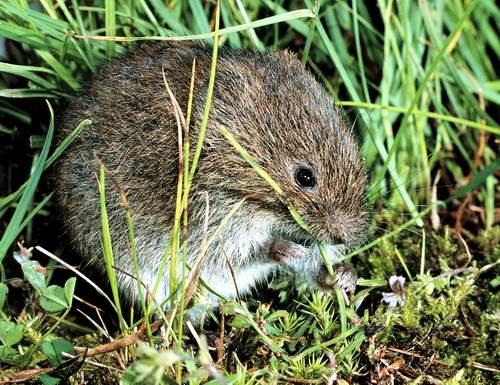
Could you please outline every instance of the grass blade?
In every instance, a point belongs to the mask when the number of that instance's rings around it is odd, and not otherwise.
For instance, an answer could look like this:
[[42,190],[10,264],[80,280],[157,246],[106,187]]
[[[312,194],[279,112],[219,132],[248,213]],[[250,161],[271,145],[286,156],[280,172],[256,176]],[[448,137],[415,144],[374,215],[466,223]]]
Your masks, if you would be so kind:
[[2,262],[8,250],[21,230],[20,227],[33,199],[37,186],[46,163],[54,132],[54,113],[52,107],[47,100],[47,104],[50,114],[50,122],[44,144],[39,157],[32,174],[28,181],[25,189],[17,207],[0,241],[0,263]]

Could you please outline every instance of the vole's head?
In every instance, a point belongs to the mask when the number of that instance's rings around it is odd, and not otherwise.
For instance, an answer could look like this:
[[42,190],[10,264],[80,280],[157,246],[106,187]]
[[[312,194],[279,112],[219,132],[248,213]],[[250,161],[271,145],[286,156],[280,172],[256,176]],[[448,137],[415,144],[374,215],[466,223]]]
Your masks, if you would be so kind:
[[[330,244],[356,245],[366,240],[368,221],[365,198],[366,178],[361,157],[351,130],[342,120],[340,113],[324,90],[293,55],[285,52],[262,54],[256,58],[236,55],[220,57],[218,74],[212,110],[212,124],[215,132],[217,126],[224,125],[250,154],[258,164],[264,168],[283,190],[286,201],[296,208],[317,240]],[[225,180],[224,189],[236,196],[249,196],[263,208],[276,214],[281,218],[276,229],[297,242],[307,240],[307,236],[294,222],[282,201],[245,161],[219,137],[208,140],[208,145],[214,147],[215,151],[209,153],[207,160],[221,168],[216,172]]]

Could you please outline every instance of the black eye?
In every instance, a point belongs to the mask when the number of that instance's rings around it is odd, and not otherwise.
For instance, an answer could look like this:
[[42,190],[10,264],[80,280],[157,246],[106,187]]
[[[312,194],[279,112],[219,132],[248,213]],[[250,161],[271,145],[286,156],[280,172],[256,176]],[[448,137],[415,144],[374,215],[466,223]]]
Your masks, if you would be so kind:
[[317,185],[315,174],[313,169],[309,167],[304,166],[300,166],[296,169],[295,174],[295,180],[298,185],[304,188],[309,189],[316,187],[316,183]]

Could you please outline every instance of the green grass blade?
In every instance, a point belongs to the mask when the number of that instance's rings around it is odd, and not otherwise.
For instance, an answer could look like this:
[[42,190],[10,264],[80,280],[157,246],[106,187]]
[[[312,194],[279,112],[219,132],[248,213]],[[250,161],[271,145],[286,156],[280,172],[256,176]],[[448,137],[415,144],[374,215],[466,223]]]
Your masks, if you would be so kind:
[[106,198],[105,173],[104,166],[101,164],[99,176],[99,191],[100,199],[101,221],[102,245],[103,259],[112,292],[114,302],[117,312],[119,322],[122,332],[125,332],[128,328],[124,319],[122,311],[115,269],[114,257],[113,253],[111,236],[106,205]]
[[2,72],[26,78],[34,83],[38,86],[50,90],[55,88],[54,84],[40,76],[36,75],[35,71],[36,72],[42,72],[51,75],[56,75],[54,71],[43,67],[39,67],[22,65],[18,65],[0,62],[0,72]]
[[[235,26],[224,28],[219,30],[219,36],[235,33],[248,30],[250,28],[258,28],[282,22],[289,22],[301,18],[310,18],[314,17],[314,13],[308,9],[299,9],[301,10],[291,11],[286,13],[264,18],[259,20],[253,21],[248,24],[242,24]],[[106,36],[74,36],[79,39],[106,40],[121,42],[141,41],[154,40],[163,41],[161,40],[170,41],[203,40],[214,38],[215,34],[213,31],[208,33],[204,33],[192,35],[168,37],[154,36],[131,37],[117,36],[113,38],[109,38]]]
[[210,26],[207,14],[203,8],[202,4],[200,0],[188,0],[189,6],[193,14],[194,28],[195,33],[202,34],[210,32]]
[[238,152],[242,157],[257,173],[261,177],[280,197],[284,198],[285,196],[283,191],[281,188],[263,168],[255,162],[255,161],[247,151],[239,143],[236,139],[229,131],[226,127],[220,127],[219,130],[224,137]]
[[16,236],[21,231],[20,227],[33,199],[37,186],[46,163],[54,132],[54,113],[52,107],[48,101],[47,102],[50,114],[50,121],[45,141],[39,157],[31,176],[27,183],[26,188],[12,217],[0,241],[0,263],[2,262],[9,248],[15,240]]
[[[357,102],[361,101],[360,97],[343,64],[335,50],[332,43],[327,34],[321,22],[318,20],[317,29],[328,51],[329,55],[339,72],[353,100]],[[389,171],[400,194],[411,214],[416,220],[418,225],[422,226],[423,222],[419,216],[415,205],[404,185],[402,178],[392,167]],[[388,164],[388,153],[381,139],[369,129],[367,129],[379,154],[386,164]],[[371,126],[371,119],[365,111],[361,110],[360,114],[367,128]],[[376,187],[379,184],[375,183]]]
[[[262,50],[264,49],[264,46],[257,36],[253,28],[249,28],[247,31],[249,36],[252,43],[257,49]],[[239,11],[245,24],[249,25],[251,22],[249,17],[243,4],[240,0],[236,0],[236,3]]]
[[[91,124],[91,120],[86,119],[79,124],[56,148],[51,156],[47,160],[44,166],[44,171],[54,163],[61,155],[64,151],[73,141],[80,133],[83,128],[88,125]],[[23,184],[18,190],[12,193],[7,196],[0,199],[0,209],[4,209],[8,205],[14,201],[22,193],[23,193],[28,185],[29,181]]]
[[[422,111],[414,108],[411,115],[419,116],[423,116],[437,120],[441,120],[481,130],[500,136],[500,127],[496,127],[465,119],[449,115],[427,111]],[[378,110],[384,110],[392,112],[403,113],[407,112],[407,108],[394,106],[371,103],[347,101],[336,101],[336,105],[344,107],[353,107]]]
[[491,163],[478,173],[474,175],[471,181],[466,185],[461,188],[454,194],[448,198],[448,202],[453,200],[462,198],[469,193],[475,189],[486,183],[488,176],[494,176],[496,172],[500,169],[500,158],[497,158]]
[[179,36],[192,34],[192,31],[191,31],[169,11],[165,5],[164,1],[160,0],[150,0],[149,2],[152,6],[154,10],[159,16],[164,23],[165,23],[167,27],[171,29],[175,35]]
[[[116,36],[116,7],[115,0],[105,0],[105,28],[106,36],[111,37]],[[110,59],[114,54],[114,47],[115,43],[112,41],[107,42],[107,55]]]
[[431,77],[435,72],[438,66],[442,61],[447,51],[464,26],[467,21],[469,16],[478,4],[480,0],[474,0],[469,3],[466,10],[459,21],[455,26],[453,30],[440,48],[429,67],[426,71],[419,87],[410,105],[404,115],[401,125],[387,156],[384,162],[382,169],[378,174],[375,185],[378,185],[385,175],[398,148],[399,143],[402,138],[414,109],[416,108],[417,104],[428,85],[428,83]]
[[37,53],[57,74],[72,90],[77,90],[79,87],[79,82],[75,80],[70,71],[61,64],[52,54],[47,51],[43,50],[36,50]]

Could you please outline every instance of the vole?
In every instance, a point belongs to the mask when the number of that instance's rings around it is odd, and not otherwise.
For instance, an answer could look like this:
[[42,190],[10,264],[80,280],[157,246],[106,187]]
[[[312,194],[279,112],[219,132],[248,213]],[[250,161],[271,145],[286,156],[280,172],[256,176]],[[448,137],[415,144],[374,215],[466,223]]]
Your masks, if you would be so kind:
[[[199,165],[194,177],[188,205],[188,264],[192,265],[199,253],[204,235],[210,237],[235,205],[246,198],[208,248],[201,269],[201,279],[218,294],[230,298],[248,291],[275,270],[287,265],[313,284],[331,287],[336,281],[326,278],[317,243],[323,243],[332,263],[336,263],[339,252],[366,241],[369,217],[365,197],[367,178],[352,130],[344,123],[341,114],[323,88],[292,53],[285,51],[267,53],[219,48],[212,105]],[[178,170],[178,129],[173,107],[163,79],[162,71],[184,114],[187,108],[193,60],[196,64],[190,139],[195,144],[200,129],[207,90],[212,54],[211,48],[191,44],[148,43],[105,65],[63,112],[59,132],[62,139],[84,118],[93,120],[65,152],[58,165],[56,193],[68,237],[83,259],[103,271],[104,267],[101,246],[101,217],[96,176],[102,162],[126,196],[132,213],[141,277],[144,284],[152,289],[168,242],[174,216]],[[118,280],[123,295],[130,298],[137,287],[130,250],[124,211],[118,193],[108,185],[106,199]],[[225,127],[282,189],[287,203],[296,208],[311,231],[307,233],[294,221],[285,203],[225,139],[220,132],[220,127]],[[356,278],[354,271],[344,264],[334,266],[339,274],[337,282],[351,287]],[[168,264],[155,299],[160,302],[169,297],[169,269]],[[219,297],[209,293],[208,306],[217,305]],[[208,196],[208,227],[205,235],[206,196]]]

